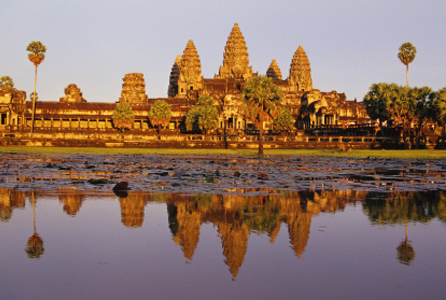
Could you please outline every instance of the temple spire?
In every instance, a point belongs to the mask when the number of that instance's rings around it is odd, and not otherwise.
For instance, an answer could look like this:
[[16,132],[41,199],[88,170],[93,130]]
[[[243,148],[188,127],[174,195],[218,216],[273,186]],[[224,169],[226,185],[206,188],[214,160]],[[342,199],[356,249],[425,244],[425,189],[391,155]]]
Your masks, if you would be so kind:
[[214,77],[224,79],[229,78],[239,78],[248,79],[252,77],[253,73],[252,69],[249,65],[248,53],[246,43],[243,35],[237,23],[235,23],[226,43],[223,62],[223,66],[221,66],[219,71],[219,75]]
[[168,96],[169,97],[175,97],[178,93],[178,82],[180,74],[180,70],[181,56],[177,55],[176,59],[172,67],[169,79]]
[[313,88],[311,74],[311,70],[309,61],[304,49],[301,44],[294,54],[291,65],[290,70],[289,80],[290,84],[294,87],[296,91],[311,91]]
[[275,59],[273,59],[266,73],[266,75],[274,80],[282,80],[282,76],[281,71]]
[[203,88],[203,78],[201,74],[201,62],[194,44],[192,40],[189,40],[181,58],[180,65],[180,74],[178,84],[179,91],[177,92],[181,95],[186,95],[188,90],[199,90]]

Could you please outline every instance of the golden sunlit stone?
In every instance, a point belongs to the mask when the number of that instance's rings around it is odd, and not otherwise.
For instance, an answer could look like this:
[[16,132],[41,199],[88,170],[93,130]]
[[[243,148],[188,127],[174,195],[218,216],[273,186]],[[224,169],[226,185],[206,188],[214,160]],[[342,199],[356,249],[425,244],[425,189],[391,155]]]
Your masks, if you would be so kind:
[[122,86],[122,90],[121,97],[119,100],[120,103],[148,103],[148,97],[145,90],[145,83],[144,79],[143,74],[137,73],[132,73],[130,74],[126,74],[123,79],[124,83]]
[[75,103],[79,103],[88,102],[82,97],[82,93],[80,89],[81,88],[78,88],[76,84],[70,84],[64,89],[65,95],[65,96],[61,98],[60,97],[60,102]]
[[266,73],[266,75],[274,80],[282,80],[282,75],[279,67],[275,59],[273,59]]
[[246,80],[250,79],[253,75],[252,67],[249,66],[248,52],[245,40],[243,35],[237,23],[235,23],[233,28],[228,38],[225,48],[223,64],[220,68],[218,76],[214,77],[218,79],[235,78],[242,78]]

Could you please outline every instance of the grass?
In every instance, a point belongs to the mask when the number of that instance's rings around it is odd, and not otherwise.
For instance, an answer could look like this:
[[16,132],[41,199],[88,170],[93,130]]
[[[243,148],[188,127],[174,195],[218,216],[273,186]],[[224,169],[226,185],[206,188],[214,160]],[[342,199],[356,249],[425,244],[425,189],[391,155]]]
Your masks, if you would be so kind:
[[[162,154],[185,155],[190,155],[194,154],[201,155],[257,155],[257,149],[170,149],[148,148],[95,148],[73,147],[0,147],[0,153],[28,153],[51,154],[55,153],[72,154],[103,154],[107,155],[120,154]],[[308,156],[350,157],[367,158],[385,158],[408,159],[446,159],[446,150],[354,150],[346,152],[331,150],[281,149],[265,149],[265,155]]]

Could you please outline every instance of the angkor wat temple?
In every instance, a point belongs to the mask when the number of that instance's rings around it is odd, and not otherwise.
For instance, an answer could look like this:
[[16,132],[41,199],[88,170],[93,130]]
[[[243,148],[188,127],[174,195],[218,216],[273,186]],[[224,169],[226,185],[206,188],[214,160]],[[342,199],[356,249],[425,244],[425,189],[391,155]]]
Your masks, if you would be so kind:
[[[187,43],[182,55],[177,56],[170,73],[167,98],[149,98],[146,93],[144,75],[138,73],[126,74],[123,79],[122,92],[118,103],[130,103],[136,119],[130,131],[123,133],[113,127],[112,115],[117,103],[89,102],[85,100],[79,87],[75,84],[69,84],[65,89],[65,96],[58,101],[37,101],[34,126],[34,132],[30,134],[32,115],[32,101],[26,101],[26,92],[0,90],[0,140],[2,145],[72,146],[135,147],[159,147],[252,148],[256,147],[257,129],[253,123],[246,118],[242,107],[241,92],[246,81],[258,75],[249,64],[247,47],[239,26],[235,24],[228,38],[223,55],[223,64],[214,78],[206,78],[202,76],[200,58],[192,40]],[[289,109],[296,121],[294,130],[278,135],[271,132],[265,139],[265,148],[340,148],[339,143],[349,143],[349,148],[376,148],[381,146],[381,142],[375,137],[379,127],[371,126],[371,122],[362,103],[355,101],[348,101],[345,94],[334,91],[324,92],[313,88],[310,64],[307,54],[300,45],[292,57],[288,77],[283,79],[281,71],[274,58],[265,73],[281,89],[283,97],[281,105]],[[185,116],[201,95],[211,95],[215,100],[215,105],[219,113],[219,127],[207,135],[196,132],[187,132],[185,124]],[[171,108],[172,116],[168,128],[160,133],[154,129],[148,117],[149,109],[156,100],[165,100]],[[270,124],[266,121],[263,125],[265,130],[270,130]]]

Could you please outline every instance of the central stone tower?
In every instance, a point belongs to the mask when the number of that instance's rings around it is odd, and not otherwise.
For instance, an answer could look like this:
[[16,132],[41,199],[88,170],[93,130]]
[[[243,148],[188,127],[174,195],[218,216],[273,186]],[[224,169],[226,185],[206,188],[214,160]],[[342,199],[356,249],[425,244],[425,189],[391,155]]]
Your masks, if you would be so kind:
[[247,48],[245,40],[243,36],[237,23],[235,23],[233,28],[228,38],[225,48],[223,66],[220,67],[219,74],[214,77],[217,79],[238,78],[246,80],[251,78],[253,74],[252,67],[249,66],[249,62]]
[[310,64],[307,56],[301,44],[293,56],[291,65],[290,70],[290,74],[288,80],[292,91],[303,91],[305,92],[310,91],[313,89]]

